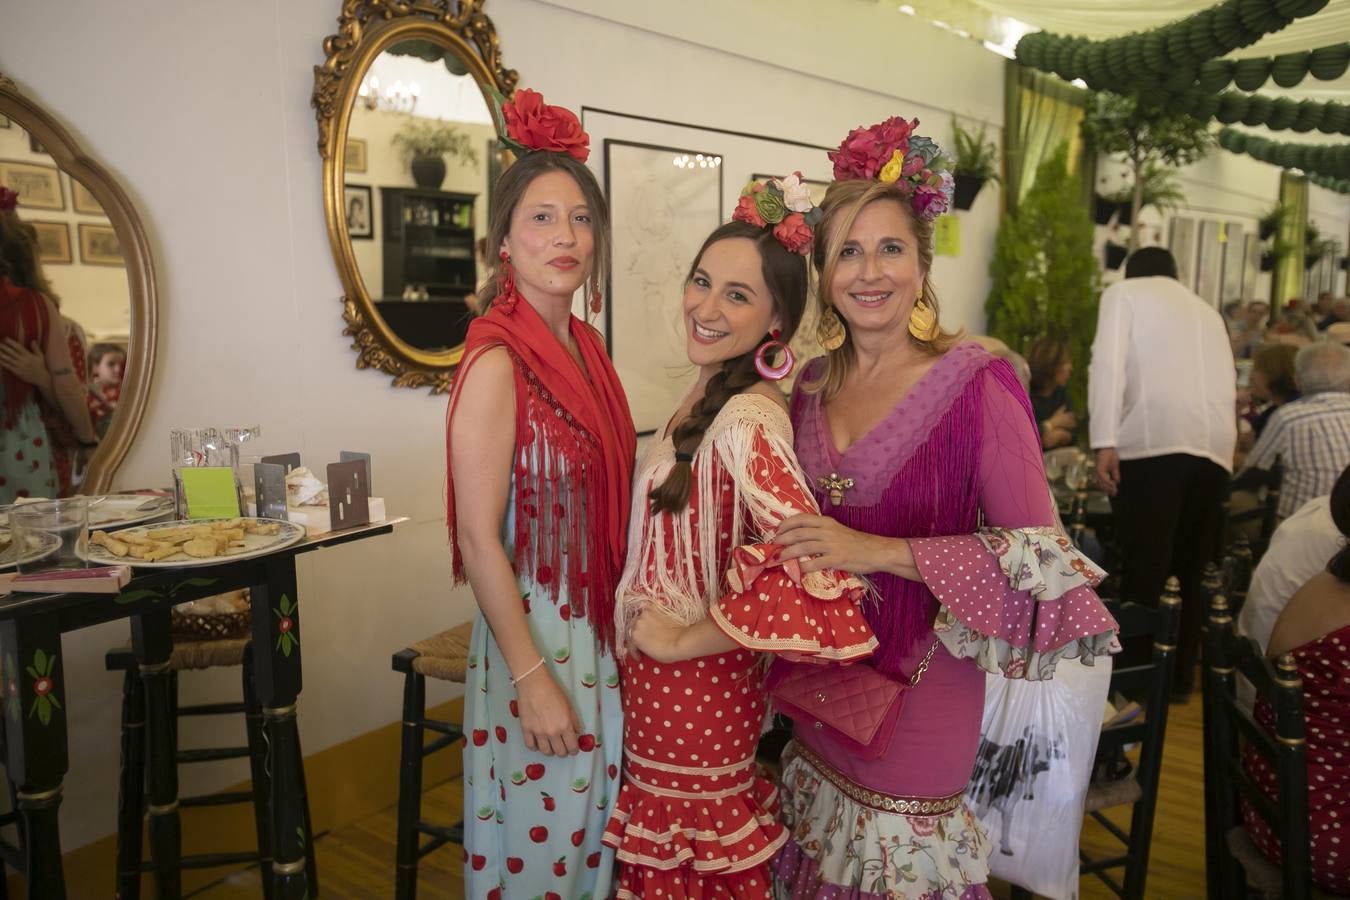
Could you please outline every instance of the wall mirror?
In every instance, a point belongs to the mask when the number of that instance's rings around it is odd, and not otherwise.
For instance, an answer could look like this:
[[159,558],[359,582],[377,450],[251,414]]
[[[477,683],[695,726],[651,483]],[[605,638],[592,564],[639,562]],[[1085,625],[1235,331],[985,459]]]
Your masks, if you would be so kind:
[[324,41],[325,62],[315,68],[314,104],[323,164],[325,214],[329,239],[344,289],[345,334],[352,337],[358,368],[376,367],[392,376],[397,386],[429,388],[434,394],[448,390],[478,298],[475,292],[481,279],[490,186],[510,157],[498,145],[488,98],[493,90],[510,97],[518,74],[502,67],[498,37],[479,0],[417,0],[405,3],[347,2],[339,19],[339,31]]
[[[17,214],[36,239],[39,263],[58,308],[77,374],[87,380],[90,411],[100,438],[97,448],[82,451],[61,434],[65,422],[56,406],[42,408],[43,431],[53,446],[61,494],[105,492],[136,436],[147,402],[154,365],[157,328],[157,300],[152,260],[146,235],[135,208],[115,179],[83,150],[53,116],[19,90],[15,82],[0,73],[0,185],[18,192]],[[0,503],[14,497],[13,485],[0,485]]]

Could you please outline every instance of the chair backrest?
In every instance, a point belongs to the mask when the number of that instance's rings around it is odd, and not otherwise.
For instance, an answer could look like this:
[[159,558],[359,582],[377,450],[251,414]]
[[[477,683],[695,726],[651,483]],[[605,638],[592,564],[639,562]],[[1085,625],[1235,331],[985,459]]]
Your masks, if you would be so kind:
[[1159,778],[1169,705],[1168,693],[1173,677],[1182,603],[1177,579],[1169,576],[1157,609],[1134,602],[1104,601],[1119,626],[1118,638],[1124,643],[1132,638],[1153,637],[1152,659],[1143,664],[1114,668],[1110,682],[1110,696],[1122,695],[1140,704],[1144,715],[1124,723],[1103,729],[1098,744],[1098,759],[1104,759],[1129,744],[1140,743],[1140,754],[1136,777],[1146,799],[1156,797],[1156,786]]
[[[1228,599],[1230,614],[1235,617],[1241,612],[1247,597],[1255,567],[1253,553],[1250,543],[1245,535],[1240,535],[1229,552],[1224,556],[1219,585],[1214,593],[1222,593]],[[1212,594],[1207,594],[1206,603],[1208,607]]]
[[[1245,878],[1227,850],[1226,835],[1231,828],[1242,824],[1240,798],[1263,819],[1281,843],[1283,897],[1292,900],[1309,896],[1310,878],[1306,753],[1302,682],[1292,655],[1285,654],[1275,664],[1265,657],[1252,639],[1236,634],[1226,598],[1220,593],[1211,598],[1206,639],[1206,669],[1204,701],[1207,872],[1211,896],[1245,896]],[[1236,697],[1236,673],[1244,675],[1254,686],[1258,704],[1263,700],[1272,705],[1276,719],[1275,735],[1263,728]],[[1276,771],[1278,792],[1272,801],[1247,774],[1242,763],[1243,746],[1254,748]]]
[[1253,548],[1253,562],[1259,562],[1270,543],[1277,524],[1277,519],[1283,479],[1283,467],[1281,458],[1277,457],[1271,467],[1265,502],[1262,511],[1260,536],[1256,547]]

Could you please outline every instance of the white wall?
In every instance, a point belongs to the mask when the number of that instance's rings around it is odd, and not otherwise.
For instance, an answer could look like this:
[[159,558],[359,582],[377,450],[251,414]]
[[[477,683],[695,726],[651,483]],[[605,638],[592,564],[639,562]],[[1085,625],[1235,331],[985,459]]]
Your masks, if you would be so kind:
[[[0,69],[59,118],[122,183],[141,212],[155,253],[161,308],[158,375],[140,437],[117,480],[122,487],[167,481],[167,433],[172,425],[261,423],[263,452],[299,449],[311,464],[332,461],[343,448],[373,452],[375,486],[392,512],[413,518],[393,536],[315,553],[300,562],[306,685],[300,718],[305,750],[312,752],[398,719],[400,683],[389,669],[390,654],[411,641],[469,618],[473,601],[466,590],[451,590],[443,520],[444,400],[392,387],[381,373],[357,370],[341,328],[338,282],[323,223],[321,168],[310,101],[313,73],[341,6],[337,0],[244,0],[231,4],[73,1],[7,5],[0,34]],[[938,140],[948,139],[948,113],[938,103],[1001,127],[1003,60],[966,41],[901,15],[850,4],[848,17],[829,17],[827,4],[752,0],[736,4],[689,0],[669,22],[666,4],[573,3],[595,11],[656,17],[641,30],[538,0],[492,0],[487,10],[499,26],[506,63],[551,101],[832,145],[850,128],[895,114],[918,115]],[[72,755],[63,811],[65,847],[77,846],[114,830],[118,682],[102,670],[102,652],[126,638],[126,626],[110,626],[68,635],[64,645]],[[966,220],[963,256],[937,262],[947,322],[980,327],[998,198],[987,188]],[[235,672],[183,678],[184,699],[192,699],[209,683],[223,695],[237,690]],[[185,793],[244,778],[242,767],[184,778]],[[652,32],[680,28],[679,40]]]

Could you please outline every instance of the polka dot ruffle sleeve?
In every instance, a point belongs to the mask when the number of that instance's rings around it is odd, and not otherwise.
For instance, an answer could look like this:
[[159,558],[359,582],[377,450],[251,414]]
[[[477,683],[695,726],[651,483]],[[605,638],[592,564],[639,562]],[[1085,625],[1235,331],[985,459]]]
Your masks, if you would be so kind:
[[782,654],[789,657],[845,662],[869,657],[878,644],[858,605],[866,593],[864,584],[856,577],[834,570],[803,574],[797,558],[783,559],[778,544],[763,543],[736,547],[727,576],[729,592],[710,608],[710,617],[729,636],[745,649]]

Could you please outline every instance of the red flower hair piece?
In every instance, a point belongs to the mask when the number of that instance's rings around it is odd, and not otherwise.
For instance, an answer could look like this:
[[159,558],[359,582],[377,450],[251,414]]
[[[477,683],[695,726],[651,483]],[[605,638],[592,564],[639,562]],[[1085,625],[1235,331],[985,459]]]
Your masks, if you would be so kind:
[[546,151],[566,153],[584,164],[589,157],[589,137],[582,127],[576,115],[566,108],[545,104],[540,93],[529,89],[518,89],[510,100],[503,103],[502,108],[506,138],[528,151]]
[[6,187],[0,186],[0,213],[13,211],[17,207],[18,201],[18,193]]

